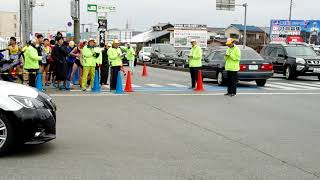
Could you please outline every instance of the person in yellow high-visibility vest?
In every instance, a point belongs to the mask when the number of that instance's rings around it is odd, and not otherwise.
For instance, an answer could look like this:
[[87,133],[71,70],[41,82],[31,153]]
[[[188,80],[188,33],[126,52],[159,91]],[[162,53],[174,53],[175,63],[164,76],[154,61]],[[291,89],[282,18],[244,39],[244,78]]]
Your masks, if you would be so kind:
[[111,66],[111,72],[110,89],[111,91],[116,90],[116,86],[117,82],[118,74],[121,69],[123,62],[122,63],[123,55],[123,54],[120,48],[120,41],[116,39],[115,39],[112,44],[112,47],[108,49],[107,55]]
[[238,76],[238,72],[240,69],[241,50],[235,45],[235,41],[233,38],[229,38],[227,41],[226,46],[227,44],[228,48],[225,55],[225,70],[227,71],[228,85],[228,92],[224,95],[233,97],[234,96],[237,94],[237,88]]
[[90,39],[88,42],[88,45],[83,48],[82,53],[82,57],[83,73],[82,84],[81,86],[83,91],[86,91],[87,86],[88,74],[91,78],[90,83],[91,88],[92,88],[94,84],[95,70],[97,62],[100,58],[99,59],[100,53],[95,48],[95,44],[96,44],[94,39]]
[[135,55],[135,51],[131,45],[129,44],[131,43],[128,43],[126,49],[125,48],[126,52],[126,59],[128,60],[131,73],[132,75],[134,71],[134,69]]
[[198,77],[198,73],[200,69],[201,71],[202,64],[203,52],[201,48],[197,44],[197,42],[194,38],[192,41],[191,39],[192,48],[190,52],[189,59],[189,66],[191,78],[192,86],[188,89],[192,89],[195,88],[196,82]]

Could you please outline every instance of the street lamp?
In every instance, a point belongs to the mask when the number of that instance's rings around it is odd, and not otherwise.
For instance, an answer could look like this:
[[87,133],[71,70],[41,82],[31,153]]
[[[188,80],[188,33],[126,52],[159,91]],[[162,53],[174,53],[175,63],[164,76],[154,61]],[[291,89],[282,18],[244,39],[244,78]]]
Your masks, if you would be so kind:
[[33,30],[33,8],[38,7],[36,6],[42,7],[44,6],[44,2],[37,3],[36,0],[30,0],[30,5],[29,3],[30,9],[29,7],[30,11],[30,22],[29,20],[30,26],[30,31],[32,34]]

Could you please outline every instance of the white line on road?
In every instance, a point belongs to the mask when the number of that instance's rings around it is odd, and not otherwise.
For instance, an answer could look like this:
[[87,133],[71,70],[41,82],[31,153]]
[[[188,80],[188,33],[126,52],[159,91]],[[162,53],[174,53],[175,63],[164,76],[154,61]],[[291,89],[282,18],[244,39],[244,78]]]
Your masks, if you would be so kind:
[[156,88],[160,88],[164,86],[162,86],[157,84],[145,84],[148,86]]
[[276,88],[276,89],[291,90],[299,90],[296,88],[289,87],[282,85],[277,85],[273,83],[268,83],[266,87],[266,88],[270,88],[269,87],[273,89]]
[[[320,95],[320,93],[239,93],[236,95]],[[216,93],[212,94],[158,94],[161,96],[222,96],[225,94],[223,93]]]
[[296,88],[304,90],[314,90],[319,89],[314,87],[309,87],[305,86],[292,84],[287,83],[283,83],[275,82],[273,84],[284,86],[293,87],[291,88]]
[[319,89],[320,88],[320,84],[315,84],[303,83],[299,82],[297,83],[293,83],[299,85],[314,87],[317,87]]
[[129,94],[111,94],[102,93],[98,94],[50,94],[51,97],[96,97],[111,96],[126,96]]
[[180,88],[187,88],[187,86],[185,85],[178,84],[172,83],[167,85],[172,86]]

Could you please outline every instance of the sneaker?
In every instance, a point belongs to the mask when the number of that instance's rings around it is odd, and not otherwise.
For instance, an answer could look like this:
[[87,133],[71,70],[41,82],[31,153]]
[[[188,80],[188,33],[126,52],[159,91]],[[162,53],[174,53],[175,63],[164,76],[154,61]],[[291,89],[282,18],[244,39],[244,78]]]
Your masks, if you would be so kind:
[[82,89],[83,92],[86,92],[88,90],[86,89]]
[[231,94],[227,93],[225,94],[223,95],[225,96],[229,96]]
[[232,97],[236,96],[236,94],[231,94],[228,96]]

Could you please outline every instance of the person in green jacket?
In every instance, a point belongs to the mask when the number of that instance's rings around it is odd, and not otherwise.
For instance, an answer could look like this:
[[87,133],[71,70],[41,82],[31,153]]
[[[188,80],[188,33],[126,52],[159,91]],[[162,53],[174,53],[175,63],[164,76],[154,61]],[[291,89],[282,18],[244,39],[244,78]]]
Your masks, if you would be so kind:
[[37,39],[33,39],[31,42],[31,44],[26,50],[24,55],[25,57],[24,65],[24,69],[28,71],[29,75],[29,86],[34,87],[36,86],[36,74],[39,70],[40,68],[39,63],[42,59],[42,57],[38,55],[37,46]]
[[230,97],[236,96],[237,92],[238,72],[240,70],[240,66],[241,52],[239,48],[235,44],[235,40],[231,38],[230,37],[227,41],[226,46],[227,44],[228,48],[225,55],[225,70],[227,71],[228,87],[228,92],[224,95],[228,96],[232,96]]
[[131,73],[133,74],[134,70],[135,53],[135,50],[131,47],[130,43],[128,43],[126,49],[125,48],[126,54],[126,59],[128,60]]
[[203,53],[201,48],[197,45],[197,41],[194,39],[192,40],[191,41],[192,46],[191,51],[189,57],[189,67],[191,78],[191,84],[192,86],[188,89],[194,89],[196,84],[196,82],[198,78],[198,72],[201,68],[202,67],[202,63]]
[[107,55],[111,66],[111,72],[110,89],[111,91],[116,90],[116,86],[117,82],[118,74],[121,69],[122,65],[122,60],[123,56],[122,52],[120,48],[120,41],[116,39],[115,39],[112,44],[112,47],[108,49]]
[[100,53],[99,49],[96,49],[95,44],[96,44],[94,39],[89,39],[88,43],[89,44],[85,46],[82,51],[82,61],[83,71],[82,84],[81,86],[83,91],[86,91],[87,88],[88,76],[89,75],[91,79],[90,80],[90,84],[91,88],[93,87],[94,83],[95,69],[98,62],[100,62]]

